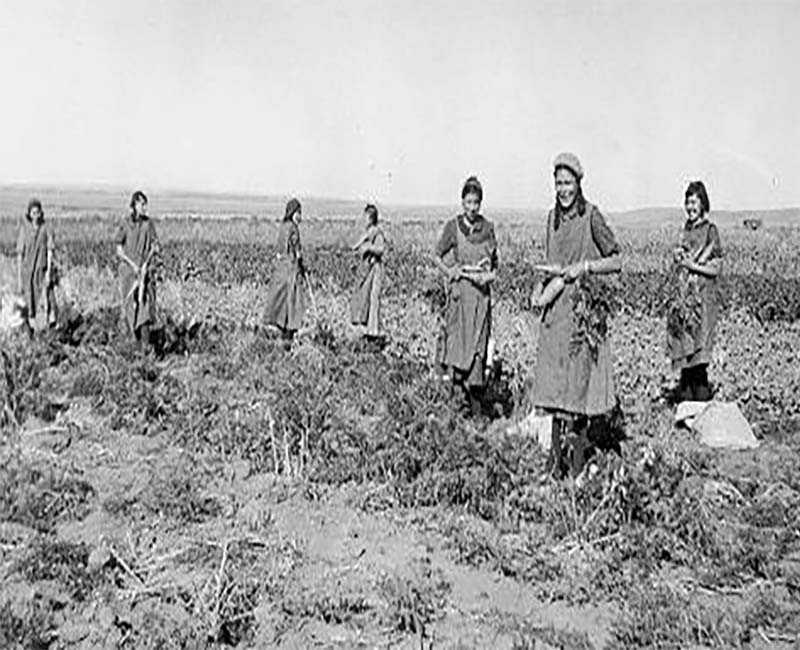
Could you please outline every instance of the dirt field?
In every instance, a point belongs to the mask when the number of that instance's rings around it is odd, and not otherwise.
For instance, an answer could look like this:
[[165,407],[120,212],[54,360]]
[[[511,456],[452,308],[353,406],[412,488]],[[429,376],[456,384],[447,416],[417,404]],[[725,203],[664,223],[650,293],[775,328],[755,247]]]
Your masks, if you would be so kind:
[[[727,251],[724,317],[711,374],[719,399],[737,401],[761,440],[755,451],[720,451],[703,447],[692,432],[673,426],[672,378],[663,350],[664,322],[656,303],[674,230],[622,231],[626,259],[611,336],[626,436],[618,453],[601,450],[581,482],[538,483],[545,456],[519,423],[529,411],[528,392],[536,354],[537,321],[524,302],[532,277],[525,269],[541,255],[536,228],[506,226],[500,230],[502,271],[495,293],[494,317],[499,357],[483,419],[466,419],[460,404],[429,370],[441,307],[441,286],[425,257],[437,227],[395,224],[385,306],[390,342],[381,353],[366,348],[346,317],[356,261],[340,248],[356,227],[315,222],[304,225],[318,308],[289,352],[260,326],[265,281],[271,271],[274,224],[174,222],[163,228],[166,251],[159,294],[162,327],[156,334],[157,354],[143,356],[120,331],[111,248],[96,232],[80,237],[80,222],[57,223],[62,321],[58,332],[30,343],[13,330],[1,333],[0,429],[0,647],[49,648],[576,648],[798,647],[800,635],[800,290],[795,255],[798,231],[722,232]],[[14,277],[12,261],[0,258],[0,281]]]

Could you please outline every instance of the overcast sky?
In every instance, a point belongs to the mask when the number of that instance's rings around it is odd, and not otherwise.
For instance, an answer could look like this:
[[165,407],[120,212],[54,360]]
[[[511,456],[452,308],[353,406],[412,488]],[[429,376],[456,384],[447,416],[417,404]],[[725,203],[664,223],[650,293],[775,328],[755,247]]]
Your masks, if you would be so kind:
[[611,210],[680,204],[688,179],[706,180],[714,207],[743,209],[800,206],[800,2],[638,2],[412,1],[102,0],[3,0],[0,6],[0,81],[4,87],[0,121],[0,183],[103,183],[148,189],[168,188],[369,198],[385,203],[454,203],[467,174],[477,174],[485,185],[485,204],[542,207],[552,203],[551,160],[562,149],[578,153],[586,170],[585,190],[589,199]]

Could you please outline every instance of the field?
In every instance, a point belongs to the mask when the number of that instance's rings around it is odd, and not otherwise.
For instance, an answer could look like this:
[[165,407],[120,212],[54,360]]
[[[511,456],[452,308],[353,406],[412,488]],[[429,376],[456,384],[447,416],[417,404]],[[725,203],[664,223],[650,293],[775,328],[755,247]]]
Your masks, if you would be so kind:
[[[761,440],[756,451],[719,451],[701,446],[693,433],[673,426],[672,377],[664,351],[667,260],[679,226],[617,228],[626,255],[611,334],[625,437],[619,454],[602,450],[582,482],[538,483],[545,457],[520,423],[530,410],[529,389],[536,355],[537,319],[526,304],[535,278],[530,266],[543,257],[541,225],[510,218],[497,221],[502,269],[494,294],[494,324],[499,354],[483,419],[465,419],[460,403],[430,370],[445,291],[427,256],[442,224],[438,217],[393,220],[385,306],[389,345],[379,354],[366,348],[348,321],[348,301],[358,264],[344,246],[358,235],[356,221],[312,215],[301,227],[317,305],[291,350],[285,351],[261,325],[264,289],[271,272],[277,222],[270,218],[175,217],[158,223],[165,250],[159,289],[161,320],[156,355],[144,355],[121,334],[112,246],[113,221],[104,209],[55,219],[61,277],[58,293],[63,310],[59,332],[29,344],[18,335],[2,334],[0,466],[0,647],[49,648],[566,648],[797,647],[800,637],[800,341],[800,230],[778,225],[752,232],[732,226],[722,228],[726,273],[720,288],[724,309],[711,376],[718,398],[737,402]],[[13,251],[13,224],[0,219],[0,253]],[[0,287],[13,278],[10,258],[0,262]]]

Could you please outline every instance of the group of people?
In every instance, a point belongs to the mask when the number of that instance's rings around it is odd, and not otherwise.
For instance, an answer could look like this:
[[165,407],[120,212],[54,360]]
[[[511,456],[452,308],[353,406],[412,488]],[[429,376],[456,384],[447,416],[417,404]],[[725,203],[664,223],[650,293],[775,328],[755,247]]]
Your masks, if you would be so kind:
[[[589,429],[592,422],[609,414],[616,407],[612,355],[609,340],[602,341],[596,351],[573,346],[577,324],[572,301],[582,276],[620,273],[622,264],[620,245],[600,210],[585,199],[581,186],[585,173],[577,156],[564,152],[554,159],[555,206],[548,212],[546,228],[546,264],[541,266],[544,277],[533,289],[530,303],[542,313],[533,392],[533,405],[552,416],[552,435],[548,471],[558,476],[581,472],[589,445]],[[473,414],[480,413],[482,395],[488,379],[488,361],[492,327],[491,288],[498,270],[498,247],[493,223],[480,214],[484,188],[474,175],[466,180],[461,191],[462,212],[445,224],[433,254],[434,263],[446,279],[448,288],[443,331],[435,363],[463,394]],[[673,257],[676,273],[683,273],[697,284],[701,303],[700,323],[683,331],[667,330],[667,348],[674,371],[680,372],[679,399],[704,401],[710,398],[707,368],[710,361],[718,309],[715,288],[722,252],[718,229],[709,221],[710,203],[704,183],[695,180],[686,189],[684,203],[687,219]],[[159,253],[155,227],[147,212],[147,198],[141,191],[132,195],[130,217],[120,226],[116,240],[123,314],[133,336],[145,345],[155,316],[156,295],[153,268]],[[266,292],[265,322],[278,329],[288,345],[302,325],[309,289],[300,233],[302,206],[295,197],[287,203],[277,242],[276,266]],[[53,238],[39,201],[30,201],[17,244],[19,292],[24,301],[29,331],[37,318],[52,326],[57,316],[54,291]],[[381,227],[377,208],[370,203],[364,210],[364,233],[351,248],[363,258],[363,271],[351,300],[351,321],[363,327],[368,341],[380,342],[384,335],[381,324],[381,295],[387,239]]]

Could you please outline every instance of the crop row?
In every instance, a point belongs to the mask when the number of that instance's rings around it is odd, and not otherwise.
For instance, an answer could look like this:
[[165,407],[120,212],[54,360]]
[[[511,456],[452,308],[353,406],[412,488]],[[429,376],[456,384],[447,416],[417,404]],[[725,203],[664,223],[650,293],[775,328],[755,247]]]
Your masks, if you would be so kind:
[[[175,280],[199,279],[212,284],[227,286],[248,282],[258,284],[267,284],[273,269],[275,247],[270,244],[172,240],[164,243],[160,272],[163,278]],[[800,278],[762,273],[737,274],[723,273],[718,284],[718,293],[723,313],[742,310],[763,322],[779,321],[792,322],[800,319]],[[386,290],[388,296],[405,296],[422,293],[440,305],[444,298],[443,286],[424,249],[404,244],[390,256],[387,265],[389,281]],[[656,269],[643,270],[626,265],[617,280],[621,305],[632,312],[663,317],[669,279],[668,272]],[[356,281],[359,272],[357,258],[339,247],[325,245],[306,249],[307,264],[317,280],[348,290]],[[496,297],[509,300],[518,307],[526,308],[531,291],[537,279],[532,263],[541,257],[541,251],[531,248],[529,256],[505,260],[500,268],[495,290]],[[65,267],[88,266],[115,268],[117,264],[112,246],[106,243],[86,241],[64,241],[59,244],[58,258]]]

